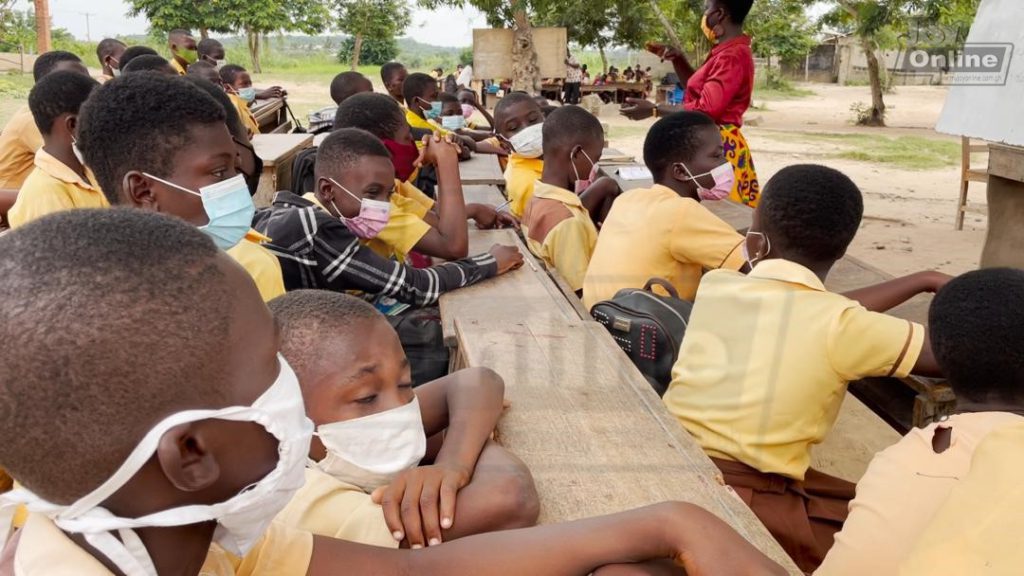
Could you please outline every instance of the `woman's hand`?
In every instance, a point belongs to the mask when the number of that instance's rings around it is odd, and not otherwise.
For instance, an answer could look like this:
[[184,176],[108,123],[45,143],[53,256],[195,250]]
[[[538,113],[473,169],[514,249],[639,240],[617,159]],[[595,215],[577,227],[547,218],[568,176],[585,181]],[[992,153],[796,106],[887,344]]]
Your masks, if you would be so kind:
[[642,120],[654,116],[657,105],[645,99],[633,98],[626,98],[624,105],[620,109],[620,114],[632,120]]

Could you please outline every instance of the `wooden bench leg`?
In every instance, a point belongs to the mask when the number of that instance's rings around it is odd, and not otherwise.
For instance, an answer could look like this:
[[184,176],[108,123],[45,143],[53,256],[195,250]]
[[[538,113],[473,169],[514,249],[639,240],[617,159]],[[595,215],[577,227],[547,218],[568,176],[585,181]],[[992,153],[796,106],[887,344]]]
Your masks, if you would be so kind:
[[969,182],[967,179],[963,179],[961,185],[959,199],[955,221],[955,231],[963,231],[964,220],[967,204]]

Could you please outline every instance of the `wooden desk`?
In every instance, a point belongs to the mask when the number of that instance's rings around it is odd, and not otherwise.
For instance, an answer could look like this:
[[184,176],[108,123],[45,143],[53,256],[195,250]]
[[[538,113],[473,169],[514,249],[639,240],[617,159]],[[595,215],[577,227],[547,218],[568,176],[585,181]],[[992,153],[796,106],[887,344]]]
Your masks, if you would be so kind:
[[259,126],[261,134],[279,134],[288,133],[292,127],[291,121],[288,117],[284,98],[276,98],[267,100],[258,100],[254,102],[251,110]]
[[[473,320],[487,319],[499,323],[516,318],[538,317],[554,319],[559,321],[578,320],[579,315],[549,278],[542,264],[527,249],[514,230],[477,230],[471,227],[469,234],[469,255],[484,253],[494,244],[515,245],[522,252],[526,261],[519,269],[481,283],[442,295],[439,301],[445,345],[454,350],[458,344],[454,327],[455,317]],[[457,362],[457,351],[453,355],[453,362]]]
[[982,268],[1005,266],[1024,268],[1024,226],[1020,226],[1024,218],[1024,147],[1011,146],[1002,144],[990,144],[987,193],[989,221],[985,244],[980,261]]
[[257,207],[265,207],[269,205],[277,191],[290,188],[291,182],[291,176],[294,157],[300,150],[312,146],[314,136],[307,134],[260,134],[253,137],[252,143],[256,153],[264,163],[263,171],[254,200]]
[[470,159],[459,163],[460,175],[463,185],[504,185],[505,180],[496,155],[488,154],[474,154]]
[[[524,461],[532,471],[541,498],[541,523],[561,522],[620,511],[667,500],[689,501],[710,510],[793,574],[800,573],[748,507],[722,482],[720,472],[668,411],[651,387],[615,344],[605,328],[595,322],[521,314],[504,316],[499,322],[492,318],[471,319],[461,313],[454,322],[464,366],[487,366],[502,375],[511,407],[498,425],[497,440]],[[497,306],[507,310],[519,307],[517,302]]]
[[[495,206],[499,206],[507,201],[497,186],[489,185],[464,185],[462,190],[466,204],[473,203],[485,204]],[[471,225],[470,229],[472,233],[473,228]]]

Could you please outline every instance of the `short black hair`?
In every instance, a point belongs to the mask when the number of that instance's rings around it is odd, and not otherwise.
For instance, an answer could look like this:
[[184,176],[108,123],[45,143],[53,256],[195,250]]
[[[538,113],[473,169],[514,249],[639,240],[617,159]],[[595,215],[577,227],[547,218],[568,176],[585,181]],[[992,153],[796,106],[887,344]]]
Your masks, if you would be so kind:
[[215,99],[225,111],[225,122],[233,136],[237,138],[245,136],[247,143],[248,139],[247,130],[242,121],[235,106],[222,87],[218,84],[214,84],[204,78],[197,75],[188,75],[184,78],[189,81]]
[[105,38],[98,43],[96,51],[97,57],[101,66],[102,66],[106,57],[113,54],[118,46],[126,46],[123,41],[111,38]]
[[234,64],[229,64],[224,66],[220,70],[220,74],[222,81],[228,84],[233,84],[241,72],[246,72],[247,70],[242,66]]
[[219,73],[217,70],[216,65],[208,61],[202,60],[197,60],[197,61],[189,65],[186,71],[186,74],[196,75],[200,77],[206,77],[202,75],[209,71],[213,71],[219,77]]
[[499,101],[495,107],[493,116],[494,116],[496,123],[501,121],[499,118],[511,107],[518,104],[526,102],[531,102],[540,109],[540,105],[533,97],[525,92],[518,91],[508,93]]
[[291,291],[268,302],[268,306],[273,313],[281,330],[281,352],[295,372],[304,388],[312,382],[323,365],[331,361],[322,351],[326,336],[352,337],[359,334],[367,320],[387,321],[384,315],[368,302],[350,295],[326,290],[314,290],[304,289]]
[[33,66],[33,77],[35,82],[40,81],[43,77],[52,72],[57,65],[62,62],[76,62],[81,63],[81,59],[76,55],[70,52],[64,51],[49,51],[38,56]]
[[47,135],[51,133],[54,121],[62,114],[78,114],[80,108],[99,83],[90,77],[72,71],[57,71],[42,78],[32,89],[29,94],[28,103],[36,125],[39,129],[41,134]]
[[437,82],[435,78],[423,73],[412,73],[406,79],[403,85],[403,97],[407,106],[411,106],[416,97],[421,98],[430,86],[436,86]]
[[1024,409],[1024,352],[1020,345],[1020,336],[1024,331],[1024,270],[1008,268],[993,268],[969,272],[952,280],[936,294],[930,307],[928,321],[930,340],[935,357],[957,396],[976,402],[1009,403]]
[[861,192],[854,182],[842,172],[822,165],[801,164],[785,167],[774,175],[766,185],[758,207],[760,224],[772,247],[788,259],[813,263],[831,263],[842,257],[856,234],[863,215],[863,201]]
[[382,81],[387,84],[399,70],[405,68],[404,64],[397,62],[388,62],[381,67],[380,73]]
[[695,111],[682,111],[665,116],[653,124],[645,139],[643,156],[645,164],[657,180],[668,167],[678,162],[688,163],[697,154],[700,143],[700,127],[716,127],[714,120],[704,113]]
[[223,257],[206,234],[177,218],[145,210],[108,208],[61,211],[34,221],[0,238],[0,401],[0,462],[28,489],[54,504],[69,504],[99,486],[118,469],[145,434],[168,414],[190,409],[220,407],[225,403],[222,362],[224,343],[230,337],[232,292],[221,267]]
[[333,131],[320,145],[317,150],[315,166],[315,176],[318,180],[327,172],[335,173],[348,169],[356,162],[364,157],[371,156],[391,158],[389,151],[379,139],[368,131],[355,128],[344,128]]
[[126,65],[121,68],[123,74],[131,74],[145,72],[166,72],[171,63],[168,60],[158,55],[152,55],[146,54],[135,57]]
[[448,92],[439,92],[439,101],[443,103],[454,103],[458,104],[459,101],[456,95]]
[[718,0],[719,4],[723,6],[729,13],[733,22],[737,24],[743,24],[752,7],[753,0]]
[[406,120],[402,109],[396,101],[388,95],[375,93],[361,93],[346,99],[337,109],[334,119],[334,129],[355,128],[367,131],[380,139],[393,139],[401,126]]
[[347,71],[338,74],[333,79],[330,85],[330,95],[333,101],[339,105],[348,98],[354,95],[362,92],[360,84],[370,82],[367,78],[357,71]]
[[548,152],[563,149],[570,149],[578,145],[585,146],[592,142],[604,143],[604,132],[600,121],[592,114],[581,107],[573,105],[566,105],[557,108],[546,118],[543,124],[543,145],[545,157],[549,157]]
[[159,55],[154,49],[144,46],[131,46],[126,49],[119,61],[119,68],[123,71],[128,63],[135,58],[144,55]]
[[209,55],[217,47],[224,48],[221,42],[212,38],[203,38],[197,44],[197,52],[200,56],[205,55]]
[[225,109],[220,103],[189,80],[181,77],[147,73],[120,76],[97,89],[81,109],[78,130],[78,144],[87,164],[93,171],[101,188],[112,205],[121,203],[121,186],[125,174],[132,170],[141,170],[158,177],[168,177],[173,171],[175,157],[180,150],[187,149],[193,142],[193,126],[226,122]]

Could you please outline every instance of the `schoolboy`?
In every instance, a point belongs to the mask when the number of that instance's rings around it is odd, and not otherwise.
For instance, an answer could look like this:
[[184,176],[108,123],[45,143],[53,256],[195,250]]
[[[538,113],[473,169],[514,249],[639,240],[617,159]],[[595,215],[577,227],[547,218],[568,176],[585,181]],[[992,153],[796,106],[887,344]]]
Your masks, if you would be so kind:
[[403,84],[403,94],[406,105],[406,117],[409,124],[413,129],[430,130],[445,135],[451,135],[458,143],[469,151],[476,152],[477,148],[476,143],[472,138],[459,136],[444,128],[440,125],[441,105],[439,98],[439,92],[436,81],[428,75],[420,73],[413,73],[408,76]]
[[[271,207],[257,212],[254,228],[274,239],[269,247],[280,259],[287,289],[313,288],[340,291],[356,290],[367,294],[387,296],[402,302],[419,306],[432,305],[445,292],[476,283],[522,265],[522,256],[515,248],[496,245],[487,253],[422,269],[380,256],[359,241],[374,239],[386,225],[390,216],[390,198],[395,187],[395,172],[388,149],[372,134],[358,129],[346,128],[334,131],[318,148],[315,169],[316,188],[312,200],[287,192],[277,192]],[[425,161],[437,161],[430,156],[446,154],[441,145],[427,147]]]
[[[27,104],[17,110],[0,133],[0,189],[18,190],[34,168],[35,153],[43,146],[42,136],[36,124],[31,111]],[[76,72],[88,76],[88,71],[79,57],[69,52],[55,51],[42,54],[36,60],[33,66],[33,78],[36,83],[50,73],[64,70]]]
[[48,75],[33,87],[29,95],[29,106],[44,141],[43,147],[36,153],[34,170],[27,178],[19,191],[17,200],[7,215],[12,229],[16,228],[47,214],[75,208],[101,208],[109,205],[91,172],[80,160],[75,143],[79,109],[99,82],[78,72],[60,71]]
[[124,51],[119,61],[119,67],[123,75],[125,67],[135,58],[144,55],[159,55],[156,51],[151,48],[144,46],[131,46]]
[[204,38],[198,42],[197,47],[198,61],[210,63],[215,66],[218,70],[226,64],[226,52],[222,43],[215,39],[211,38]]
[[815,165],[794,165],[779,171],[768,184],[745,241],[752,271],[747,276],[731,270],[710,271],[702,280],[664,402],[723,472],[723,476],[806,573],[817,568],[846,517],[854,485],[809,468],[811,445],[821,442],[834,425],[849,381],[869,377],[904,377],[912,373],[931,376],[940,375],[922,325],[881,313],[920,293],[938,290],[949,277],[935,272],[920,273],[842,295],[828,292],[823,283],[833,264],[843,257],[860,224],[864,204],[859,190],[849,178],[834,169]]
[[510,202],[509,209],[514,216],[521,218],[532,193],[534,184],[543,174],[543,154],[542,125],[544,121],[544,115],[536,101],[526,93],[513,92],[508,94],[496,105],[494,113],[494,130],[511,151],[504,174],[506,186],[506,194]]
[[119,40],[110,38],[105,38],[98,43],[96,51],[97,58],[101,66],[102,72],[100,81],[103,82],[109,81],[120,74],[120,59],[127,47],[124,43]]
[[172,64],[162,57],[158,55],[152,55],[144,54],[133,58],[125,64],[122,70],[123,75],[152,72],[170,76],[179,76],[177,70]]
[[583,285],[583,302],[588,311],[598,302],[610,299],[622,288],[642,288],[650,277],[666,279],[683,299],[693,300],[703,269],[740,269],[744,263],[741,249],[742,237],[731,227],[700,204],[701,199],[710,197],[711,191],[723,189],[732,171],[723,153],[719,131],[709,116],[696,112],[681,112],[661,119],[653,125],[645,140],[643,160],[653,175],[655,187],[627,191],[616,199],[605,221]]
[[529,250],[550,267],[556,269],[574,291],[581,290],[591,255],[598,240],[598,231],[576,191],[584,190],[602,154],[604,136],[601,124],[592,114],[577,106],[564,106],[555,111],[543,124],[544,155],[545,159],[542,177],[535,185],[532,196],[527,203],[521,225]]
[[481,229],[515,225],[515,221],[486,204],[464,203],[455,152],[450,146],[428,145],[435,159],[439,183],[436,203],[409,182],[418,162],[423,162],[420,153],[415,147],[404,113],[393,100],[382,94],[359,94],[345,101],[335,114],[335,129],[356,128],[365,130],[378,137],[391,153],[396,172],[394,191],[390,198],[391,210],[387,224],[376,237],[365,243],[379,254],[403,261],[412,250],[428,256],[451,260],[465,258],[468,252],[467,218],[473,219]]
[[185,76],[188,66],[198,60],[198,55],[196,41],[189,30],[181,29],[174,29],[169,32],[168,37],[168,48],[171,54],[171,59],[170,64],[178,75]]
[[314,133],[321,133],[328,132],[334,127],[333,123],[338,106],[352,96],[362,93],[373,93],[372,83],[367,78],[357,71],[346,71],[335,76],[330,85],[330,94],[335,106],[326,107],[309,114],[309,132]]
[[[277,519],[281,522],[311,532],[374,545],[397,547],[400,540],[416,548],[472,534],[534,525],[540,508],[530,472],[521,462],[489,440],[502,411],[504,386],[500,376],[487,369],[466,369],[412,389],[410,367],[397,334],[382,314],[367,302],[348,295],[319,290],[296,290],[268,303],[281,329],[281,351],[298,376],[308,414],[319,434],[312,442],[309,457],[317,464],[306,472],[307,482]],[[422,505],[402,511],[402,501],[419,501]]]
[[[13,561],[21,576],[105,576],[116,573],[303,576],[323,576],[337,573],[435,576],[457,574],[484,576],[586,574],[603,565],[664,557],[676,559],[691,575],[784,573],[714,516],[691,504],[669,503],[572,523],[469,537],[422,550],[396,551],[310,535],[271,522],[301,484],[313,426],[306,417],[296,376],[280,356],[276,325],[249,278],[205,236],[179,220],[141,210],[70,211],[49,216],[0,238],[0,386],[18,403],[0,419],[0,457],[27,489],[10,495],[9,502],[27,502],[33,512],[21,532]],[[77,306],[66,306],[71,294]]]
[[460,136],[473,139],[476,143],[476,152],[482,154],[492,154],[506,157],[507,152],[494,137],[491,131],[478,130],[475,125],[469,122],[463,106],[455,95],[445,92],[438,95],[442,104],[441,115],[439,121],[444,128],[452,131]]
[[[220,87],[224,92],[224,86],[221,80],[219,72],[216,66],[207,61],[201,60],[188,67],[187,76],[194,76],[205,80]],[[237,108],[234,115],[238,115]],[[234,107],[233,101],[231,106]]]
[[250,137],[259,133],[259,125],[251,111],[250,107],[257,97],[257,90],[253,87],[249,73],[240,65],[228,64],[220,68],[221,80],[238,113],[249,133]]
[[405,66],[398,62],[389,62],[382,66],[380,72],[382,82],[387,93],[401,105],[404,106],[405,101],[403,91],[404,83],[408,76],[408,72]]
[[[214,98],[187,79],[150,74],[130,74],[109,82],[98,89],[82,108],[78,139],[87,165],[91,168],[110,203],[172,214],[202,229],[224,250],[250,273],[264,298],[269,300],[285,292],[281,269],[276,257],[259,244],[269,240],[251,230],[251,221],[255,210],[245,178],[236,171],[239,153],[227,125],[224,109]],[[160,93],[159,100],[146,96]],[[176,111],[172,116],[165,113],[168,109]]]
[[994,431],[1024,422],[1024,364],[1014,343],[1024,329],[1024,271],[1013,269],[984,269],[952,279],[934,298],[929,311],[928,328],[932,349],[957,398],[957,414],[926,427],[913,429],[901,441],[877,454],[858,483],[847,520],[816,575],[825,576],[868,574],[875,576],[899,576],[901,565],[952,492],[968,474],[976,448]]

